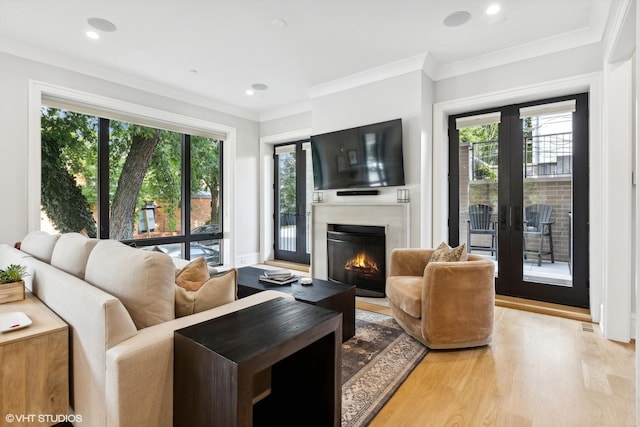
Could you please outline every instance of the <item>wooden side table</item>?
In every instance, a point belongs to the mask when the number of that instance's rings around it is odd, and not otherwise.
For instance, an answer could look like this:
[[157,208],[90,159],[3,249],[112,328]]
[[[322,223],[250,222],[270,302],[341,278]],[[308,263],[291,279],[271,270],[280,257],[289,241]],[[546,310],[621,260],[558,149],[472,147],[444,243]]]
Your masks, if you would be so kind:
[[341,332],[342,315],[333,311],[295,301],[275,299],[174,332],[174,427],[219,426],[292,426],[297,425],[339,427],[341,420]]
[[27,293],[24,300],[0,304],[0,314],[15,312],[23,312],[32,320],[32,324],[24,328],[0,334],[0,426],[49,426],[56,423],[69,413],[68,341],[68,325],[56,315],[31,293]]

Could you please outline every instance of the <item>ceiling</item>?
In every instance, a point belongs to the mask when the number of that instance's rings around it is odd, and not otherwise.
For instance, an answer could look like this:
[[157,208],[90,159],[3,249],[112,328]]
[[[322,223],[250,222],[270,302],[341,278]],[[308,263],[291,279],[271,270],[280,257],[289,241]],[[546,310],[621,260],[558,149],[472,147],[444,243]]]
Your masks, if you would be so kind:
[[[608,17],[618,0],[215,0],[21,0],[0,0],[0,50],[83,73],[162,94],[186,93],[255,115],[309,102],[315,90],[374,72],[424,69],[434,81],[542,54],[599,42],[603,37]],[[100,40],[92,40],[84,35],[90,28],[87,20],[94,16],[114,23],[118,30],[111,32],[98,31]],[[471,15],[467,23],[456,27],[446,27],[442,20],[455,11],[466,11]],[[490,17],[484,12],[490,3],[500,3],[501,11]],[[255,82],[269,87],[250,96],[245,92]]]

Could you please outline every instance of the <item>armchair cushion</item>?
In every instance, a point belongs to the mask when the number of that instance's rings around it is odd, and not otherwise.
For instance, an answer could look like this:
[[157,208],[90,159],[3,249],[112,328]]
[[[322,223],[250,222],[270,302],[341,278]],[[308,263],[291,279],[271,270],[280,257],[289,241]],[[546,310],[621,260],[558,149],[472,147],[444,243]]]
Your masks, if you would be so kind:
[[436,249],[431,256],[428,262],[448,262],[467,261],[468,257],[466,250],[466,245],[464,242],[455,248],[451,248],[447,243],[443,241]]
[[388,278],[386,291],[388,299],[413,318],[418,319],[421,317],[421,299],[423,276],[394,276]]

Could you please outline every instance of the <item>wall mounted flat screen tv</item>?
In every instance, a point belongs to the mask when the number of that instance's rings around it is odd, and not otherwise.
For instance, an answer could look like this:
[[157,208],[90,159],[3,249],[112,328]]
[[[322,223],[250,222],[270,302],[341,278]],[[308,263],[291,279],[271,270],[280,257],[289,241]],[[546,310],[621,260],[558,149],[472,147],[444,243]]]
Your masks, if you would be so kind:
[[404,176],[402,138],[402,124],[401,119],[393,120],[339,131],[311,136],[311,145],[314,181],[314,189],[319,190],[400,186],[405,185]]

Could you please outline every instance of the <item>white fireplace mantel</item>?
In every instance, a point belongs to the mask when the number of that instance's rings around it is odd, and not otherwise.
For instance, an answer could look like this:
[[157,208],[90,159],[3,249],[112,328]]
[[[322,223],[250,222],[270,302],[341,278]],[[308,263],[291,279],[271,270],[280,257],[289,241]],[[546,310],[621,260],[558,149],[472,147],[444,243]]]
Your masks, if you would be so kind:
[[391,249],[395,248],[408,247],[410,240],[410,203],[314,203],[311,209],[311,273],[313,277],[326,280],[328,275],[327,266],[327,233],[329,224],[378,226],[385,227],[386,264],[389,265]]

